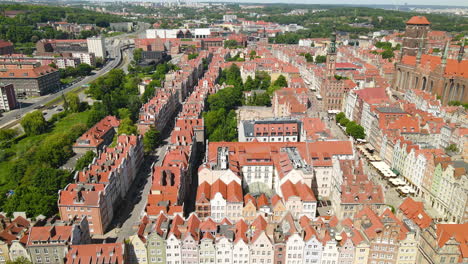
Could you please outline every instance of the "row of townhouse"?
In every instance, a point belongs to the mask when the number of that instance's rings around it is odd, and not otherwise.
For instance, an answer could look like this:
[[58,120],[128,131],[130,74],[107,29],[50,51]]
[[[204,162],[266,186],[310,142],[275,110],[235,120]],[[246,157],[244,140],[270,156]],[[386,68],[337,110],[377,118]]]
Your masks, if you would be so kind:
[[81,219],[87,216],[91,234],[104,234],[113,217],[115,211],[118,207],[119,202],[125,197],[137,174],[137,172],[143,160],[143,145],[141,136],[129,135],[119,135],[117,139],[115,147],[107,147],[100,151],[88,167],[76,172],[74,178],[74,182],[67,185],[64,189],[59,191],[58,207],[61,219],[65,221],[72,219]]
[[209,94],[213,93],[222,88],[221,86],[215,85],[220,73],[220,62],[223,61],[227,51],[221,50],[213,56],[211,53],[206,55],[206,58],[210,58],[210,64],[202,79],[201,78],[191,94],[182,105],[181,110],[176,120],[175,126],[170,136],[169,143],[169,147],[162,160],[158,164],[154,164],[152,170],[152,185],[145,210],[146,214],[150,217],[154,217],[162,212],[172,215],[184,215],[184,204],[193,191],[189,189],[193,184],[194,180],[193,175],[195,175],[194,166],[198,158],[200,145],[204,144],[204,130],[203,119],[201,119],[201,114],[204,109],[206,99]]
[[335,216],[327,219],[321,217],[312,219],[304,216],[296,220],[288,211],[278,222],[270,221],[261,215],[256,216],[254,220],[249,222],[241,218],[234,222],[225,218],[217,222],[209,217],[200,219],[195,212],[184,218],[179,215],[172,216],[162,213],[155,218],[144,217],[139,226],[136,234],[129,239],[129,255],[135,254],[140,256],[138,263],[165,263],[172,264],[191,263],[223,263],[236,264],[259,263],[298,264],[302,263],[313,264],[351,263],[364,264],[370,263],[413,264],[420,254],[418,250],[417,231],[415,227],[397,217],[388,208],[378,213],[366,206],[351,218],[340,219]]
[[468,223],[458,224],[444,224],[434,220],[426,213],[423,202],[418,202],[410,198],[406,198],[400,206],[397,215],[405,224],[415,230],[416,238],[418,242],[418,252],[415,263],[431,264],[440,263],[467,263],[468,257],[466,250],[466,246],[468,242],[466,238],[468,227]]
[[179,62],[180,70],[174,71],[166,74],[163,88],[157,90],[156,95],[141,107],[139,116],[138,129],[140,134],[145,134],[152,126],[159,131],[164,131],[169,125],[179,110],[181,104],[193,90],[199,79],[204,74],[204,63],[209,62],[212,55],[206,51],[202,51],[197,58],[190,60],[184,57],[186,59]]
[[377,152],[381,159],[401,175],[408,185],[416,191],[416,195],[437,212],[437,218],[458,223],[464,223],[468,218],[468,213],[466,209],[468,205],[467,163],[461,159],[451,158],[443,149],[455,141],[457,145],[464,144],[464,129],[459,124],[447,123],[443,120],[444,114],[440,114],[442,110],[432,111],[427,107],[423,106],[422,101],[426,100],[427,104],[434,105],[441,104],[437,100],[418,91],[409,91],[410,95],[404,95],[411,101],[401,100],[395,103],[391,103],[387,95],[383,92],[373,88],[352,91],[347,95],[344,110],[345,115],[363,126],[366,132],[366,137],[372,146],[371,150]]
[[243,195],[243,191],[241,186],[237,181],[232,181],[228,184],[224,183],[220,178],[211,185],[205,181],[198,186],[197,197],[195,203],[195,211],[201,219],[211,218],[215,221],[220,221],[224,219],[234,222],[242,219],[249,223],[253,221],[260,215],[272,221],[278,222],[283,218],[286,212],[290,212],[294,219],[298,219],[300,216],[305,215],[310,218],[316,218],[317,201],[311,188],[304,183],[298,182],[294,184],[288,180],[281,185],[282,196],[274,195],[269,199],[264,193],[254,198],[250,193]]
[[46,220],[40,220],[33,222],[18,215],[15,219],[8,223],[4,223],[6,218],[1,219],[4,228],[0,235],[0,263],[6,263],[11,261],[16,262],[26,261],[30,263],[39,264],[49,263],[54,264],[61,264],[65,263],[65,258],[70,247],[77,245],[91,243],[88,222],[86,217],[80,220],[73,219],[70,221],[60,221],[54,218]]

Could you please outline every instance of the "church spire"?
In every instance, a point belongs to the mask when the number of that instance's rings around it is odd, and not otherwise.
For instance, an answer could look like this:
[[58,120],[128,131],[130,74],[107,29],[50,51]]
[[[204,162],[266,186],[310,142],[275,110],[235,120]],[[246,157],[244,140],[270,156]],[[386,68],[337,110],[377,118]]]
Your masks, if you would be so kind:
[[329,50],[328,48],[328,53],[331,54],[336,54],[336,30],[335,26],[333,26],[333,30],[330,40],[331,40]]
[[422,56],[424,43],[424,37],[423,35],[423,40],[421,41],[419,46],[418,51],[416,58],[416,63],[419,64]]
[[336,43],[336,34],[335,27],[333,27],[333,32],[330,39],[331,40],[330,45],[327,52],[326,61],[326,73],[327,79],[331,80],[335,78],[336,66],[336,58],[337,54]]
[[445,65],[447,61],[448,52],[450,43],[448,40],[445,46],[444,52],[442,56],[442,64],[444,64]]
[[461,62],[463,59],[464,53],[465,39],[462,40],[464,41],[462,41],[458,55],[458,62]]

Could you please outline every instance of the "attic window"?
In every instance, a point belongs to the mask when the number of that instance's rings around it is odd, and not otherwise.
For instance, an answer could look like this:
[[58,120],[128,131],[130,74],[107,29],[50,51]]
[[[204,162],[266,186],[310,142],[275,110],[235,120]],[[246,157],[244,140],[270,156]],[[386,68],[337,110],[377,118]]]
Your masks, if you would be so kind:
[[28,76],[28,73],[26,72],[22,74],[24,75],[22,76]]
[[9,73],[9,76],[14,76],[14,73]]

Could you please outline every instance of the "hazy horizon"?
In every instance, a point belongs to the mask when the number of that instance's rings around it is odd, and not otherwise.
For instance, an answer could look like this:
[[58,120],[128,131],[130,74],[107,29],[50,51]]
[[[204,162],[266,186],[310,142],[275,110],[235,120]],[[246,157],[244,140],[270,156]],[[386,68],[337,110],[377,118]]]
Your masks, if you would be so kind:
[[[257,4],[255,3],[264,4],[272,3],[283,4],[293,4],[326,5],[354,5],[358,6],[367,5],[378,5],[395,6],[404,7],[406,3],[409,6],[417,5],[420,6],[438,6],[447,7],[447,6],[468,8],[468,1],[454,0],[449,0],[442,2],[435,0],[414,0],[410,1],[400,0],[394,0],[390,1],[386,0],[370,0],[350,1],[340,0],[318,1],[309,1],[293,0],[289,1],[281,0],[258,0],[254,1],[242,0],[227,1],[217,0],[209,1],[211,0],[187,0],[190,2],[216,2],[233,3],[240,4],[244,3],[249,4]],[[126,0],[125,2],[175,2],[178,0]],[[116,2],[113,0],[104,0],[107,2]],[[183,1],[188,1],[186,0],[180,0]]]

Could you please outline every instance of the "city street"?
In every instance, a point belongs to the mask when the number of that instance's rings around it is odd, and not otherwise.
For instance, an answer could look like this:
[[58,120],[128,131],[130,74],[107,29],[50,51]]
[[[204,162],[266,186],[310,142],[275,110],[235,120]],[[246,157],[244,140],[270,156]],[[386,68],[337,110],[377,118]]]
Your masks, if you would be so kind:
[[[0,117],[0,128],[11,127],[15,125],[20,117],[27,113],[31,112],[53,100],[54,100],[69,92],[82,86],[88,84],[121,64],[122,56],[123,53],[122,48],[133,43],[127,39],[129,34],[135,34],[135,32],[120,35],[106,39],[106,47],[109,54],[108,62],[99,70],[94,72],[95,74],[84,78],[70,86],[55,93],[42,96],[38,98],[33,98],[34,103],[23,104],[21,108],[4,113],[2,117]],[[136,32],[138,34],[145,31],[146,27]]]

